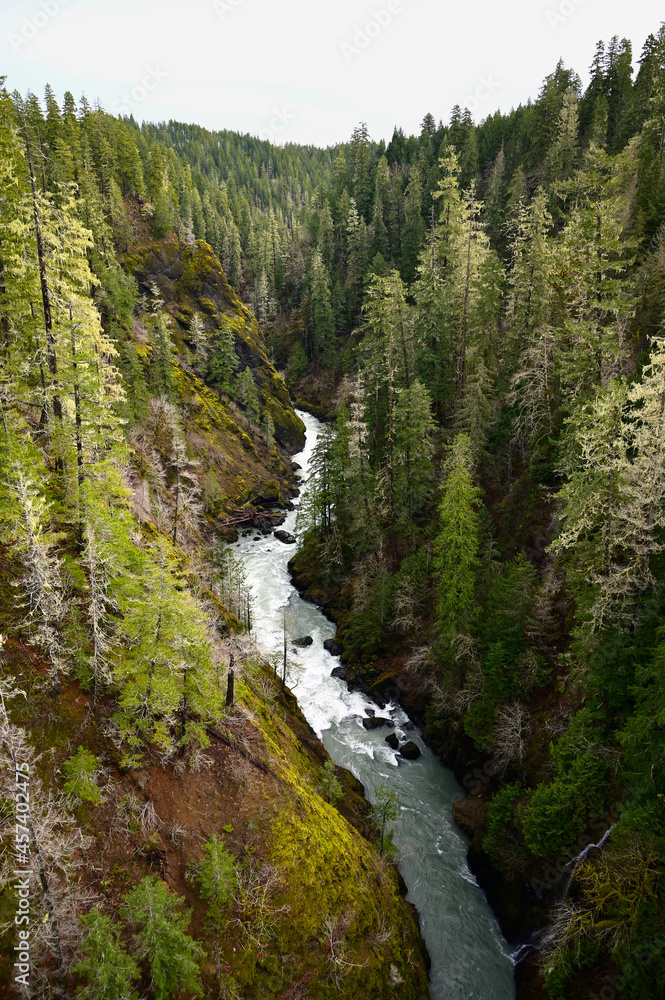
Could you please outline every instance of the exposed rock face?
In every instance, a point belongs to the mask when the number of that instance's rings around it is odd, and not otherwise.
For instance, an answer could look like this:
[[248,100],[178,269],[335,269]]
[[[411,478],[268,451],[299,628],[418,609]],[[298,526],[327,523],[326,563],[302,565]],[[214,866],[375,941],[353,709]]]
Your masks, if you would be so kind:
[[399,754],[404,758],[408,760],[417,760],[421,755],[421,750],[413,741],[409,741],[401,746],[399,749]]

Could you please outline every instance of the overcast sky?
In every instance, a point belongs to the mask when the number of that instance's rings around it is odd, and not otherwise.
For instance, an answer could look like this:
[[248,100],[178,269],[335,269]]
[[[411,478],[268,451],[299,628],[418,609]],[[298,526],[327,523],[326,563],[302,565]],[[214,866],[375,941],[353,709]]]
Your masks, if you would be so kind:
[[100,102],[107,112],[133,114],[140,120],[158,121],[172,118],[216,129],[226,128],[260,135],[277,143],[296,142],[326,145],[347,139],[358,121],[366,120],[373,139],[390,138],[394,124],[415,133],[426,111],[447,122],[453,105],[470,106],[477,122],[500,107],[503,112],[537,94],[543,78],[561,57],[586,80],[596,41],[616,35],[632,39],[636,66],[645,37],[659,28],[663,8],[652,0],[431,0],[221,0],[2,0],[0,7],[0,74],[6,74],[8,88],[41,93],[49,81],[60,100],[65,89]]

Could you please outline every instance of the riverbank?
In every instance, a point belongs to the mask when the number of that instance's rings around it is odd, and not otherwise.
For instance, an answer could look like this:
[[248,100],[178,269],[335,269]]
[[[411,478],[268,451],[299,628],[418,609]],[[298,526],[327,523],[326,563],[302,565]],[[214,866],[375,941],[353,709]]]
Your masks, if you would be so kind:
[[[376,712],[377,704],[358,690],[352,691],[340,680],[330,675],[339,662],[323,646],[334,637],[335,627],[314,604],[302,600],[291,583],[288,564],[294,549],[271,536],[246,535],[233,549],[242,558],[254,592],[256,637],[265,650],[282,652],[284,617],[288,619],[288,637],[310,636],[312,644],[302,649],[288,643],[288,681],[308,721],[336,763],[349,769],[363,784],[371,801],[383,784],[399,795],[400,815],[394,829],[401,871],[420,915],[421,927],[432,959],[431,990],[432,1000],[508,1000],[514,996],[513,967],[509,952],[490,909],[466,862],[468,840],[453,824],[453,802],[460,793],[459,785],[417,734],[410,731],[408,717],[395,702],[387,702],[383,711]],[[385,740],[390,731],[401,741],[413,737],[423,754],[417,762],[400,761]],[[311,457],[320,424],[308,414],[301,414],[309,430],[306,451],[295,459],[302,466],[301,479],[307,479]],[[386,727],[369,730],[362,725],[371,712],[386,718]],[[295,530],[296,512],[289,512],[284,528],[291,533]]]

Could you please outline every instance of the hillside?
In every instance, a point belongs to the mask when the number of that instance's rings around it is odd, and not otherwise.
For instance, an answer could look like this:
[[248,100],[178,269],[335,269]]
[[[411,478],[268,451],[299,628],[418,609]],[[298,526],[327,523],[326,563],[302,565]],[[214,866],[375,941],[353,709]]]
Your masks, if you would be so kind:
[[[517,998],[579,1000],[621,992],[632,1000],[659,997],[665,977],[665,686],[663,632],[665,565],[665,28],[654,26],[637,62],[627,39],[598,43],[587,85],[560,61],[529,103],[475,124],[468,110],[455,107],[447,124],[425,114],[419,134],[375,143],[362,122],[339,148],[286,147],[179,123],[141,126],[65,96],[0,95],[0,315],[2,367],[0,611],[4,640],[4,797],[13,797],[17,760],[33,761],[45,849],[21,849],[34,877],[41,930],[35,944],[45,995],[66,996],[82,978],[91,999],[130,995],[135,981],[159,998],[213,986],[215,942],[227,997],[421,996],[428,989],[414,915],[399,895],[395,872],[352,780],[332,767],[248,639],[254,608],[243,565],[223,540],[290,505],[303,430],[291,400],[325,419],[297,522],[302,543],[290,566],[297,586],[335,621],[345,678],[383,706],[397,696],[468,793],[455,804],[455,819],[471,838],[470,861],[517,954]],[[147,910],[180,911],[164,882],[193,907],[191,936],[180,918],[165,983],[139,932]],[[109,948],[123,977],[119,987],[96,984],[91,970]],[[238,703],[225,704],[233,655]],[[78,873],[85,842],[95,876]],[[5,917],[18,900],[5,888]]]
[[[256,319],[232,289],[209,244],[155,231],[153,210],[134,197],[105,202],[104,180],[82,170],[90,150],[71,116],[59,119],[58,128],[75,132],[53,146],[48,166],[53,186],[38,190],[26,106],[2,92],[0,99],[0,317],[3,333],[0,601],[0,759],[5,830],[2,859],[2,995],[115,997],[154,996],[333,997],[342,989],[380,999],[398,983],[403,996],[427,996],[426,957],[414,909],[404,901],[396,870],[375,848],[376,824],[358,783],[333,763],[247,634],[253,609],[242,565],[222,539],[266,509],[288,506],[295,487],[290,456],[304,443],[304,429],[272,364]],[[122,245],[113,250],[113,212],[122,212]],[[62,177],[70,169],[83,183]]]

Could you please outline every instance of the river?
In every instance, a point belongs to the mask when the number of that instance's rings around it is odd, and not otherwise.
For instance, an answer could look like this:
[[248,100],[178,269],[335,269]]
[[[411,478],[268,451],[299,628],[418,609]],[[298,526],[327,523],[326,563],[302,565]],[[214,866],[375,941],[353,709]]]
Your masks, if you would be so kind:
[[[353,773],[362,783],[371,801],[378,785],[386,785],[399,796],[400,816],[394,825],[394,841],[398,849],[398,864],[408,889],[408,898],[418,909],[422,933],[431,958],[430,987],[432,1000],[514,1000],[514,962],[494,915],[467,864],[468,840],[452,821],[452,802],[462,791],[453,775],[425,745],[419,733],[406,731],[407,716],[396,703],[382,711],[361,692],[350,692],[345,683],[330,674],[339,661],[322,648],[324,641],[335,636],[335,627],[316,606],[302,600],[291,582],[287,565],[295,550],[269,535],[256,541],[254,531],[232,547],[243,558],[253,595],[254,619],[253,628],[258,644],[272,654],[282,649],[283,608],[287,605],[291,638],[311,636],[315,643],[294,656],[291,650],[288,683],[311,727],[319,734],[333,760]],[[366,732],[361,721],[369,709],[393,719],[398,737],[416,741],[423,753],[414,763],[398,758],[385,741],[386,729]],[[294,459],[302,468],[299,476],[306,482],[313,450],[323,424],[307,413],[298,412],[307,427],[306,449]],[[283,529],[295,533],[296,511],[289,515]]]

